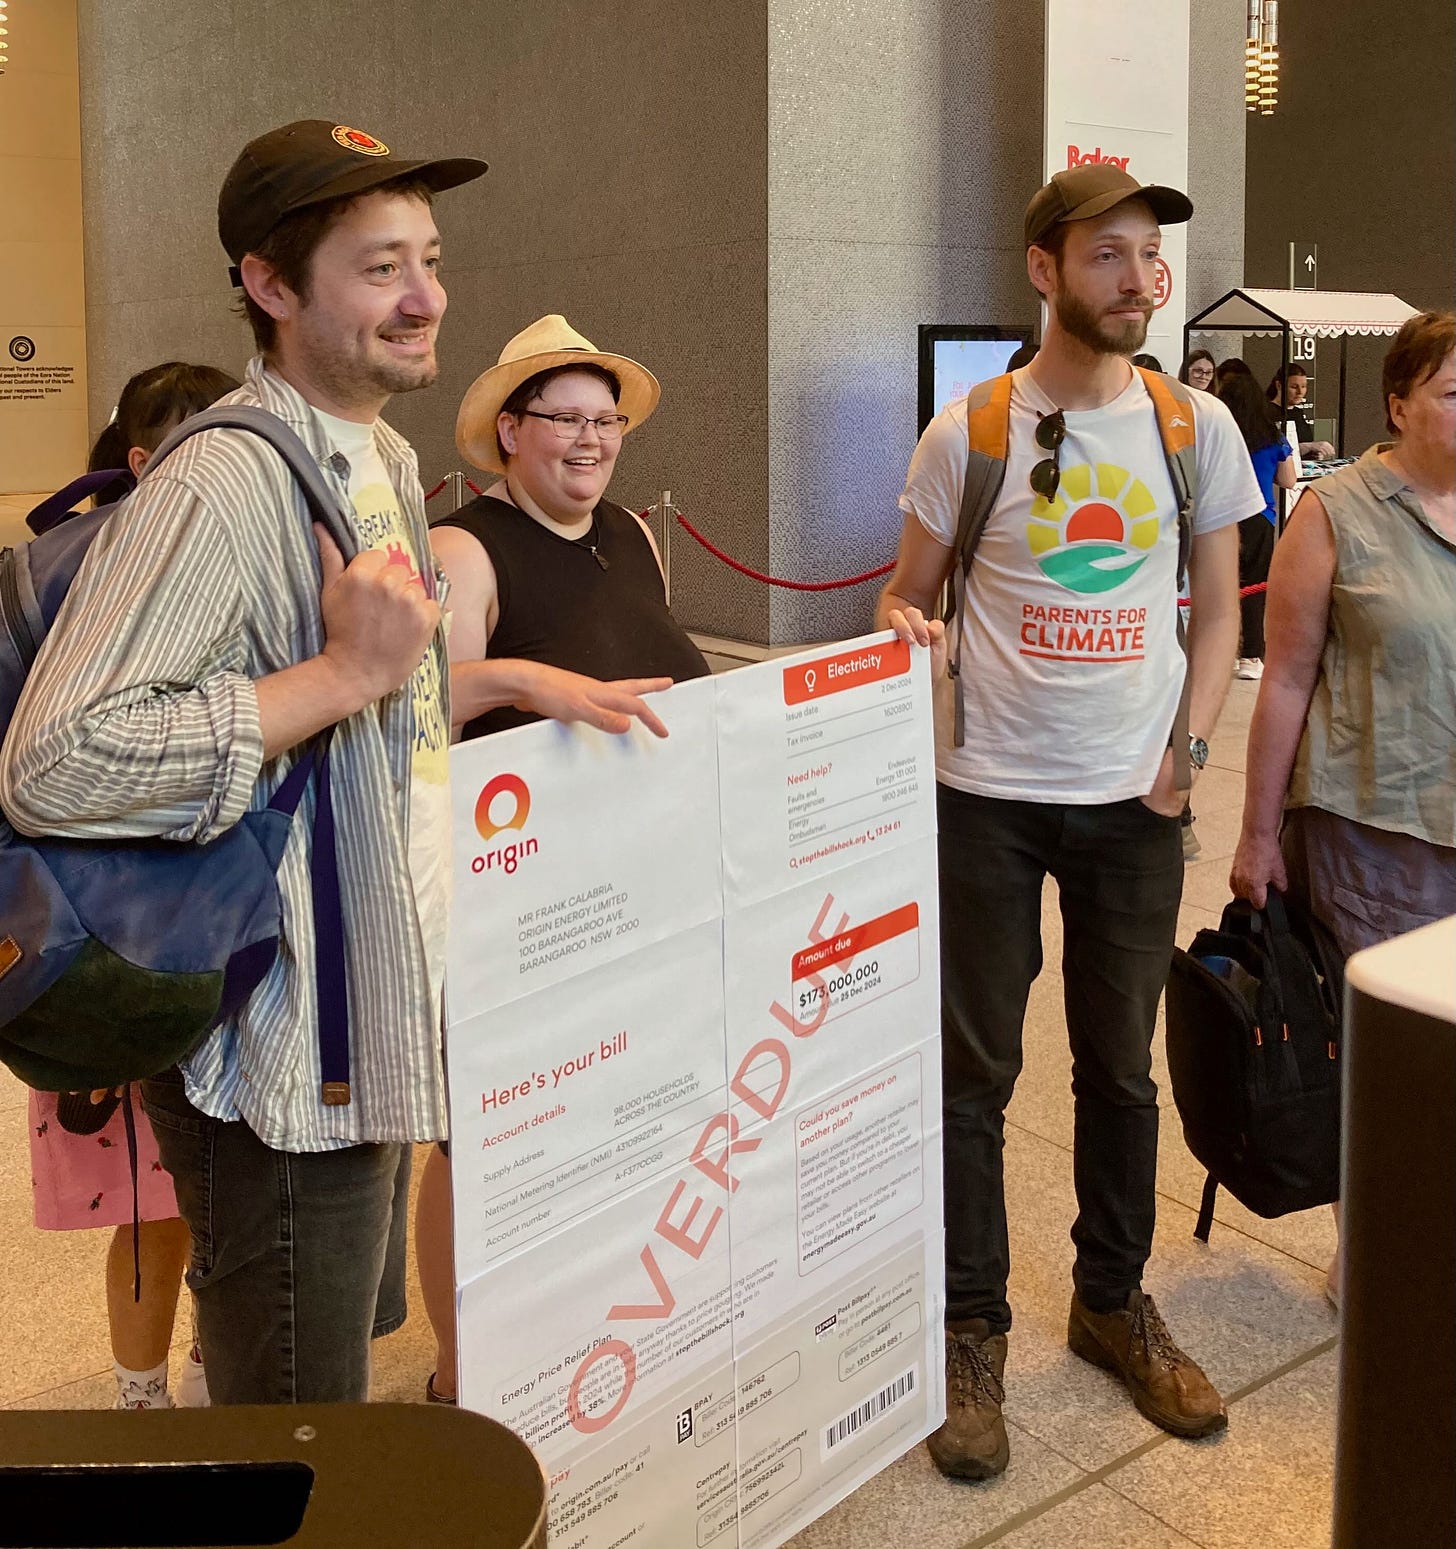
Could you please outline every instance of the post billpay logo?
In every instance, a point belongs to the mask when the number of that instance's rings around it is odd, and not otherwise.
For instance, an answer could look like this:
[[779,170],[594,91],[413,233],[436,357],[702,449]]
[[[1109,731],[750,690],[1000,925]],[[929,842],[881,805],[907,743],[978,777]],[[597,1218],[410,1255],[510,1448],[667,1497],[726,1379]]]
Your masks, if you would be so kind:
[[[501,774],[488,781],[477,799],[474,817],[477,831],[487,845],[505,830],[518,832],[524,828],[530,813],[531,801],[529,789],[521,778],[513,774]],[[477,873],[498,869],[513,875],[521,860],[538,852],[539,840],[525,837],[488,851],[472,860],[471,869]]]
[[1159,257],[1155,260],[1154,308],[1159,309],[1165,306],[1172,297],[1172,276],[1170,267],[1163,258]]

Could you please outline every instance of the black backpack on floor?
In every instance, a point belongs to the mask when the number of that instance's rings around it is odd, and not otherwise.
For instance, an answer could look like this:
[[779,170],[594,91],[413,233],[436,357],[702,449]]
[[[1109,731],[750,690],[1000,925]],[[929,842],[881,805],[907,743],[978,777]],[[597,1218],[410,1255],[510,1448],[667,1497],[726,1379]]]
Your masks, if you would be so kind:
[[1174,950],[1166,997],[1166,1043],[1173,1093],[1189,1150],[1208,1171],[1195,1236],[1207,1242],[1220,1184],[1255,1214],[1269,1218],[1334,1202],[1339,1196],[1340,1144],[1340,1023],[1343,1000],[1343,958],[1328,931],[1293,902],[1271,891],[1264,911],[1238,898],[1227,904],[1218,930],[1200,930],[1188,951]]

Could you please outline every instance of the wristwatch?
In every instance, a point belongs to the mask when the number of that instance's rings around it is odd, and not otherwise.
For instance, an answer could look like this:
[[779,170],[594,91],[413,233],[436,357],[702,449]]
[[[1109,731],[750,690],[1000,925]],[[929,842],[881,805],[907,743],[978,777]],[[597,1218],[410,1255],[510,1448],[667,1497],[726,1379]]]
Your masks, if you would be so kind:
[[1195,769],[1204,770],[1209,756],[1209,748],[1207,743],[1204,739],[1190,735],[1189,740],[1189,755],[1191,764]]

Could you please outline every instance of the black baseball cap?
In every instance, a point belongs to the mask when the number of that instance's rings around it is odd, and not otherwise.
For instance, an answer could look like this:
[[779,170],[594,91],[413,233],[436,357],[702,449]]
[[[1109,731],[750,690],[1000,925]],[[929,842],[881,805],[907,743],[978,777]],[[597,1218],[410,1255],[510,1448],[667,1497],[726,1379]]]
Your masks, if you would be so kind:
[[1191,200],[1182,192],[1159,185],[1143,185],[1117,165],[1102,163],[1076,166],[1059,172],[1032,197],[1025,214],[1025,243],[1028,248],[1038,243],[1056,223],[1093,218],[1127,199],[1140,198],[1149,205],[1160,226],[1188,222],[1194,210]]
[[230,272],[234,285],[240,283],[237,267],[245,254],[256,249],[284,216],[309,205],[336,198],[363,193],[376,186],[405,176],[417,177],[437,192],[471,181],[488,171],[487,162],[473,158],[404,160],[394,157],[388,145],[369,133],[326,119],[294,121],[254,139],[244,148],[226,176],[218,201],[218,229],[221,242],[233,264]]

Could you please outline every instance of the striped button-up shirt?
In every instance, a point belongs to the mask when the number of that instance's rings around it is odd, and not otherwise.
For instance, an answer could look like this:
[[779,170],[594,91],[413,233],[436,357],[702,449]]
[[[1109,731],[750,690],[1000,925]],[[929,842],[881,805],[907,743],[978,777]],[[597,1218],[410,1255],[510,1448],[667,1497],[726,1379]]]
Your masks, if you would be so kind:
[[[94,838],[156,835],[204,842],[266,804],[293,761],[292,753],[265,763],[254,680],[315,656],[324,645],[318,554],[305,499],[279,456],[259,438],[241,430],[216,429],[197,434],[156,467],[95,539],[30,674],[0,757],[0,801],[16,828],[28,834]],[[352,1101],[336,1107],[321,1104],[310,869],[313,790],[306,794],[279,869],[285,942],[267,976],[239,1015],[214,1031],[184,1067],[188,1096],[201,1110],[223,1120],[244,1119],[268,1146],[290,1151],[326,1150],[361,1141],[431,1140],[446,1135],[440,1006],[431,1003],[424,946],[408,868],[407,834],[412,740],[411,696],[400,690],[338,725],[331,754],[348,979]],[[348,512],[348,468],[301,395],[254,359],[243,387],[222,402],[261,405],[287,422],[319,460]],[[421,567],[431,562],[416,456],[403,438],[380,422],[375,435]],[[430,647],[443,682],[446,670],[443,626]]]

